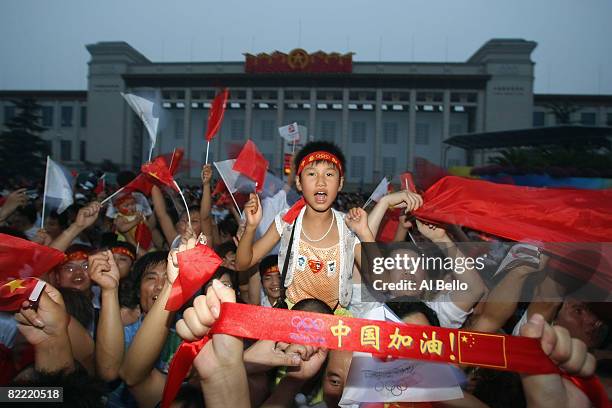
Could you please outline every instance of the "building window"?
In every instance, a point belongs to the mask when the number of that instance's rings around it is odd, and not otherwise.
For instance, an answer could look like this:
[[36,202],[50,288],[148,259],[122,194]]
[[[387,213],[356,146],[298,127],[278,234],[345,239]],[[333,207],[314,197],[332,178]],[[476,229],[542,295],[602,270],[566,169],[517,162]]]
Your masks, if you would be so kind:
[[430,126],[429,124],[421,123],[417,123],[416,126],[416,138],[415,143],[418,145],[428,145],[429,143],[429,132]]
[[179,118],[181,119],[175,119],[175,138],[178,139],[183,139],[184,137],[184,123],[183,118]]
[[352,143],[365,143],[366,141],[366,122],[352,122],[352,132],[351,130],[352,138]]
[[71,141],[63,140],[61,141],[61,145],[60,160],[63,161],[70,161],[72,160],[71,153]]
[[79,158],[81,162],[85,162],[86,160],[86,141],[80,141],[79,150]]
[[53,118],[54,108],[51,106],[44,106],[41,108],[42,118],[42,126],[48,128],[53,127]]
[[612,113],[607,113],[607,126],[612,126]]
[[261,140],[273,140],[274,130],[274,121],[272,120],[262,120],[261,125]]
[[321,131],[320,140],[326,140],[324,141],[334,142],[335,140],[335,122],[333,121],[322,121],[321,124]]
[[533,127],[540,127],[545,126],[545,112],[533,112]]
[[363,156],[352,156],[351,159],[351,175],[352,177],[357,179],[361,179],[364,177],[365,157]]
[[87,107],[85,106],[81,106],[80,111],[80,126],[82,127],[86,127],[87,125]]
[[585,112],[581,113],[581,122],[583,125],[594,126],[596,125],[596,113],[588,112]]
[[231,121],[231,139],[234,140],[242,140],[244,139],[245,127],[245,121],[241,119],[234,119],[232,120]]
[[383,174],[384,176],[388,176],[392,178],[396,173],[396,158],[394,157],[383,157],[383,162],[382,160],[383,168]]
[[11,120],[15,115],[15,107],[13,106],[5,106],[4,109],[4,119],[5,123]]
[[383,125],[383,143],[388,144],[397,144],[398,140],[397,133],[398,135],[398,124],[395,122],[385,122]]
[[73,123],[73,110],[72,106],[62,106],[61,109],[61,126],[64,127],[72,127]]

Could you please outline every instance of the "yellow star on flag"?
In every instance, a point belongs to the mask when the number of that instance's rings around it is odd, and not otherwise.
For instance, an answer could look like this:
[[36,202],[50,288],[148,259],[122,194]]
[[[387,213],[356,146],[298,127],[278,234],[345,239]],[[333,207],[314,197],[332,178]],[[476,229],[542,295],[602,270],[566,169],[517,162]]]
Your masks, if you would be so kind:
[[10,293],[12,293],[16,290],[22,288],[26,288],[23,286],[21,286],[21,283],[25,282],[21,279],[17,279],[9,282],[2,286],[8,286],[10,291]]

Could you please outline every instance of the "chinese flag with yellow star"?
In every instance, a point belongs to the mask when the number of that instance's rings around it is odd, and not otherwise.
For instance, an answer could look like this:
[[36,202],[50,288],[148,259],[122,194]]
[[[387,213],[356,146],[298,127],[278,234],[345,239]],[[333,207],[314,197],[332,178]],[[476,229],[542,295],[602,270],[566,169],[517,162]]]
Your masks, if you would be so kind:
[[175,183],[173,176],[168,167],[168,165],[165,160],[161,157],[157,157],[151,162],[146,163],[141,166],[141,171],[145,174],[166,185],[176,191],[178,191],[178,188]]
[[30,241],[4,234],[0,234],[0,282],[5,282],[14,279],[40,276],[47,272],[65,259],[64,253],[56,249],[34,243]]
[[507,362],[505,344],[505,337],[501,335],[458,331],[458,340],[459,362],[465,364],[473,364],[486,367],[499,368],[507,368]]
[[[33,301],[37,301],[41,291],[44,286],[44,282],[34,278],[27,278],[23,279],[16,279],[0,283],[0,311],[7,312],[13,312],[19,310],[22,306],[23,302],[29,299]],[[30,299],[30,296],[36,291],[34,297]]]

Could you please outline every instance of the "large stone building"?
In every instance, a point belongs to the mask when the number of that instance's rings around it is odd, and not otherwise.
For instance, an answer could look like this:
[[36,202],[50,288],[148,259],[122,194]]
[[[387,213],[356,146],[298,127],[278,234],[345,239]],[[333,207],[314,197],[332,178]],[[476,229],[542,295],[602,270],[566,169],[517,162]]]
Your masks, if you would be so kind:
[[[289,54],[247,55],[243,62],[164,63],[152,62],[125,42],[101,42],[87,46],[90,56],[87,92],[0,92],[0,122],[13,114],[10,99],[34,96],[43,106],[43,125],[50,127],[43,137],[52,145],[54,158],[76,165],[85,160],[95,163],[110,160],[124,168],[138,168],[147,155],[149,142],[142,124],[121,97],[120,92],[151,94],[159,90],[160,124],[156,153],[171,151],[175,147],[184,147],[191,162],[202,162],[205,151],[204,135],[210,102],[220,87],[230,87],[231,94],[222,129],[211,145],[211,160],[224,160],[231,146],[240,144],[250,137],[269,160],[272,169],[281,170],[283,145],[277,131],[279,126],[294,122],[304,125],[313,138],[335,141],[347,156],[347,182],[352,185],[375,183],[384,175],[392,175],[412,167],[416,156],[444,166],[464,165],[468,159],[465,151],[442,143],[452,135],[488,131],[519,129],[556,124],[550,107],[556,103],[577,104],[571,112],[572,120],[591,125],[610,125],[612,121],[612,96],[554,95],[533,95],[534,63],[530,57],[537,43],[518,39],[494,39],[485,44],[464,62],[448,63],[404,62],[352,62],[350,55],[316,53],[294,50]],[[197,178],[200,169],[194,168],[189,176]]]

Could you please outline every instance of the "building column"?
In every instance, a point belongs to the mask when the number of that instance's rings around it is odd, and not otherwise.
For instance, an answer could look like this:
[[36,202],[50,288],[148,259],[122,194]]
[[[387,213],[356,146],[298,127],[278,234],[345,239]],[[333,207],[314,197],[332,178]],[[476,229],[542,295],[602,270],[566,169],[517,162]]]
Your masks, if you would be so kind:
[[450,135],[450,119],[451,115],[450,108],[450,90],[446,89],[443,94],[443,113],[442,134],[442,138],[440,146],[441,155],[440,162],[442,167],[446,167],[446,146],[443,142],[448,139]]
[[251,137],[252,128],[253,114],[252,115],[253,109],[253,88],[247,88],[246,92],[245,115],[245,140]]
[[408,144],[408,159],[407,168],[412,171],[414,171],[415,148],[416,132],[416,109],[417,105],[416,90],[410,90],[409,105],[409,121]]
[[[185,95],[184,102],[184,113],[183,122],[184,140],[186,153],[186,157],[187,163],[191,163],[192,158],[191,139],[191,99],[191,88],[184,88]],[[192,177],[192,171],[191,166],[189,166],[188,177]]]
[[[275,148],[274,161],[273,168],[280,169],[280,174],[283,174],[282,170],[284,156],[283,155],[283,143],[284,139],[277,135],[275,135]],[[276,127],[278,130],[279,127],[284,126],[284,88],[278,88],[277,93],[277,122]]]
[[316,132],[315,133],[316,123],[316,89],[311,87],[310,92],[310,101],[309,120],[309,124],[308,128],[309,136],[311,135],[314,136]]
[[348,87],[343,89],[342,105],[341,132],[340,145],[342,152],[348,152],[349,128],[349,111],[348,107],[349,101],[349,91]]
[[376,89],[375,114],[374,152],[373,171],[373,178],[372,182],[377,183],[382,175],[381,155],[382,135],[382,103],[383,101],[382,94],[383,96],[382,89],[378,88],[380,89]]
[[477,94],[476,118],[475,131],[476,133],[480,133],[485,131],[485,90],[479,90]]

